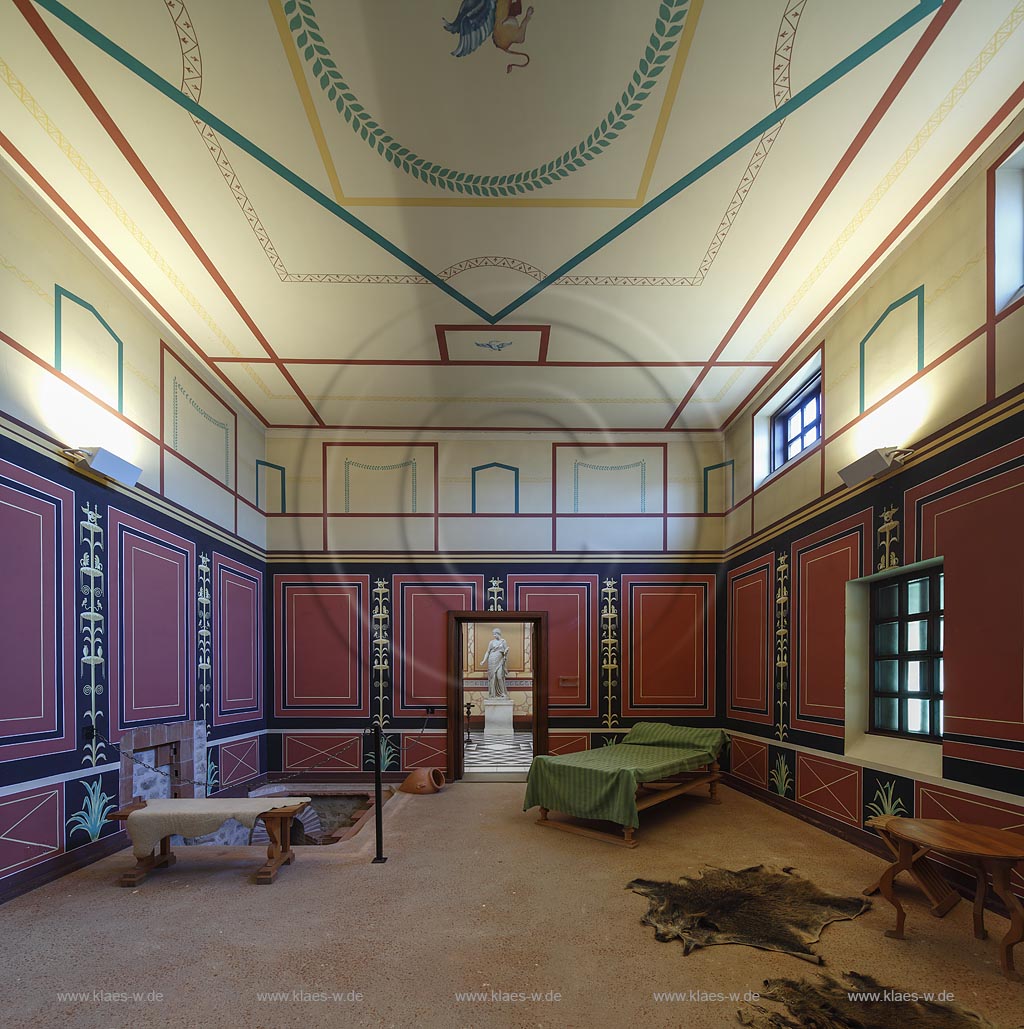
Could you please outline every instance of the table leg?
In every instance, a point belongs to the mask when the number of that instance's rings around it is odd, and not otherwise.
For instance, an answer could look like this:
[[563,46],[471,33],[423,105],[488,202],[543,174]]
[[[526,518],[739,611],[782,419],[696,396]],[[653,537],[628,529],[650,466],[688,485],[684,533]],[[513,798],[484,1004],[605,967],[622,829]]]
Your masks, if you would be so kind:
[[973,911],[973,923],[975,939],[987,939],[987,933],[983,925],[984,908],[987,891],[987,870],[984,864],[979,861],[974,865],[977,879]]
[[897,860],[885,870],[879,881],[878,886],[883,897],[892,904],[896,911],[896,925],[894,929],[885,931],[885,935],[892,938],[901,939],[905,938],[903,932],[906,914],[904,909],[894,893],[893,884],[896,875],[902,871],[909,871],[912,865],[914,850],[914,846],[909,841],[899,840]]
[[161,838],[159,855],[154,855],[153,851],[145,857],[137,859],[136,867],[122,874],[118,880],[118,885],[122,887],[131,887],[139,884],[146,878],[151,871],[161,867],[168,867],[176,863],[176,857],[171,850],[170,836]]
[[279,814],[268,812],[262,816],[267,830],[269,841],[267,852],[268,861],[256,872],[255,879],[256,884],[273,884],[281,865],[294,863],[295,855],[290,843],[291,815]]
[[[928,849],[915,850],[908,870],[931,904],[930,911],[933,916],[941,918],[959,903],[960,895],[949,887],[939,870],[925,857]],[[875,826],[881,838],[895,858],[898,858],[899,850],[896,841],[880,826]],[[863,891],[863,895],[870,896],[880,891],[880,879]]]
[[1024,909],[1010,887],[1010,875],[1014,862],[990,860],[994,890],[1006,905],[1010,918],[1010,927],[1000,944],[1000,966],[1003,973],[1010,980],[1018,982],[1022,980],[1021,974],[1014,969],[1013,947],[1024,938]]

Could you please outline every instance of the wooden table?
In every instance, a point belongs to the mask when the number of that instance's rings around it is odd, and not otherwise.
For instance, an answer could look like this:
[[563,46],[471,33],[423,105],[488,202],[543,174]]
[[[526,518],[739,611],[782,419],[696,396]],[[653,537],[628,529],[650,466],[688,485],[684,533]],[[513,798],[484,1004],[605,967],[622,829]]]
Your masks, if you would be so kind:
[[[309,803],[302,803],[297,805],[269,809],[258,816],[264,823],[270,840],[267,850],[267,861],[255,872],[254,883],[259,884],[273,884],[281,865],[294,863],[295,853],[291,846],[291,822]],[[154,870],[175,864],[176,858],[171,849],[169,835],[160,840],[159,853],[150,852],[146,857],[137,859],[136,867],[122,874],[117,881],[120,887],[131,887],[140,883]],[[130,805],[109,814],[106,820],[126,822],[131,813],[146,806],[145,800],[137,800]]]
[[977,877],[973,914],[975,938],[987,938],[983,920],[988,875],[991,874],[993,889],[1006,905],[1010,919],[1010,927],[1000,943],[1000,965],[1002,973],[1012,981],[1022,981],[1014,966],[1013,948],[1024,936],[1024,909],[1010,888],[1010,876],[1015,864],[1024,860],[1024,835],[987,826],[943,820],[882,816],[867,820],[867,824],[876,829],[896,858],[873,886],[864,891],[866,895],[878,891],[896,908],[896,928],[885,933],[888,937],[904,939],[905,911],[893,891],[894,878],[902,871],[909,871],[932,902],[932,913],[940,918],[953,907],[959,898],[948,886],[926,855],[933,851],[958,857],[973,867]]

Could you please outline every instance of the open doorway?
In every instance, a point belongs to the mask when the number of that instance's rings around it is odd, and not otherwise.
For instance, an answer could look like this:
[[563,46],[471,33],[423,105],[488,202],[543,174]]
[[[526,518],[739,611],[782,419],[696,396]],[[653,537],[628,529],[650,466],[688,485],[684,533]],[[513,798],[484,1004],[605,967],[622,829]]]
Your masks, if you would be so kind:
[[524,780],[533,755],[547,753],[547,621],[545,612],[448,612],[448,776],[452,779],[471,777],[475,779]]

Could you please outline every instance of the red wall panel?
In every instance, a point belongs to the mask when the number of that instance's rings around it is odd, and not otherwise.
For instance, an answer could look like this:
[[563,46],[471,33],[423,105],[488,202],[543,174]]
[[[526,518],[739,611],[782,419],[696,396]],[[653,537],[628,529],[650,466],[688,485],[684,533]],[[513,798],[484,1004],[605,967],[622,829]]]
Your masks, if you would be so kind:
[[871,554],[872,530],[872,510],[866,509],[853,516],[797,541],[792,545],[791,566],[793,573],[791,596],[791,723],[794,728],[840,737],[844,734],[845,694],[846,582],[865,575],[864,564]]
[[733,775],[762,788],[767,788],[768,763],[768,744],[733,736],[731,744],[731,761],[730,770]]
[[214,695],[213,720],[216,725],[262,718],[263,672],[263,577],[260,571],[238,563],[215,553],[213,558],[214,662]]
[[548,612],[548,640],[549,712],[597,717],[600,678],[598,614],[599,594],[598,575],[509,575],[508,582],[509,610]]
[[549,755],[553,756],[584,751],[589,749],[589,734],[583,733],[578,734],[564,733],[551,733],[549,737]]
[[[1024,522],[1024,468],[1018,467],[991,474],[979,482],[940,483],[937,493],[912,492],[922,557],[944,557],[946,630],[944,644],[945,688],[945,732],[1024,742],[1024,550],[1019,541]],[[974,463],[959,470],[965,475],[979,470]],[[969,759],[1004,765],[1003,759],[987,762],[981,754]]]
[[63,784],[58,784],[32,789],[0,798],[0,879],[63,852],[64,827],[63,806]]
[[622,648],[621,652],[622,714],[628,717],[677,717],[689,715],[711,716],[715,714],[715,577],[708,575],[651,575],[622,575]]
[[445,733],[425,732],[423,733],[407,733],[402,735],[402,770],[409,770],[420,767],[439,768],[443,770],[447,768],[447,737]]
[[393,580],[393,668],[397,678],[397,687],[394,692],[395,716],[424,716],[426,706],[435,706],[440,714],[447,708],[447,611],[480,610],[484,594],[483,576],[443,574],[434,576],[394,575]]
[[219,775],[220,789],[254,778],[260,774],[259,743],[258,736],[253,738],[224,744],[219,747],[219,760],[220,766]]
[[111,740],[117,740],[126,728],[148,722],[163,722],[191,717],[195,658],[195,544],[111,507],[108,511],[108,532],[110,584],[110,712]]
[[774,584],[775,570],[774,551],[731,571],[728,576],[727,691],[727,713],[729,717],[750,722],[771,723],[773,719],[772,704],[774,681],[774,609]]
[[862,824],[861,808],[862,768],[797,752],[796,763],[796,787],[795,798],[797,802],[839,820],[859,828]]
[[331,772],[362,770],[362,733],[288,733],[283,736],[282,746],[284,770],[303,770]]
[[368,575],[294,575],[281,573],[274,576],[275,659],[275,714],[279,717],[339,716],[364,717],[369,716],[369,698],[366,686],[366,673],[370,655],[369,580]]
[[[68,751],[77,748],[75,657],[76,618],[75,494],[68,489],[0,460],[0,538],[3,542],[4,591],[9,600],[0,623],[0,653],[4,657],[3,686],[0,690],[0,761]],[[36,739],[22,743],[2,741],[32,734]]]

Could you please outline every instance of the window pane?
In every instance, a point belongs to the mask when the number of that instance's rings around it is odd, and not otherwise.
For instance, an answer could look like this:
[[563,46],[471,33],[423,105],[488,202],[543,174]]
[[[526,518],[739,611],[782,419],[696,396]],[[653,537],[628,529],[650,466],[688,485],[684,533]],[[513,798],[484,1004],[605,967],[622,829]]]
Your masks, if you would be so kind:
[[806,448],[816,441],[818,437],[818,430],[816,426],[804,432],[803,441],[803,446]]
[[898,673],[899,665],[898,661],[886,660],[876,661],[876,671],[874,689],[879,692],[896,692],[898,688]]
[[881,623],[876,626],[875,637],[876,652],[881,655],[898,654],[898,622]]
[[879,589],[877,593],[877,608],[879,617],[886,618],[890,618],[897,617],[899,613],[898,604],[898,591],[899,589],[897,585],[891,585]]
[[799,439],[788,445],[787,452],[787,460],[792,458],[800,453],[801,447]]
[[908,614],[918,614],[927,611],[928,607],[929,580],[926,578],[910,580],[907,585],[908,601]]
[[909,699],[907,703],[907,731],[918,733],[930,734],[928,700]]
[[944,663],[942,659],[938,659],[935,663],[937,667],[937,677],[936,675],[937,691],[941,694],[944,690]]
[[792,414],[789,418],[787,428],[787,434],[790,439],[800,434],[801,430],[801,416],[799,411]]
[[939,573],[939,606],[944,609],[944,573]]
[[940,617],[938,621],[938,642],[937,649],[941,652],[944,648],[944,618]]
[[894,698],[875,698],[875,728],[898,731],[898,701]]
[[925,620],[908,621],[907,628],[907,649],[910,651],[923,651],[928,649],[928,622]]
[[939,713],[939,732],[941,736],[944,730],[943,724],[944,716],[944,706],[943,701],[940,700],[938,703]]
[[916,660],[907,662],[907,689],[911,692],[922,692],[928,690],[927,662],[923,661]]
[[805,405],[803,409],[803,423],[805,427],[815,421],[817,416],[817,396],[811,398]]

